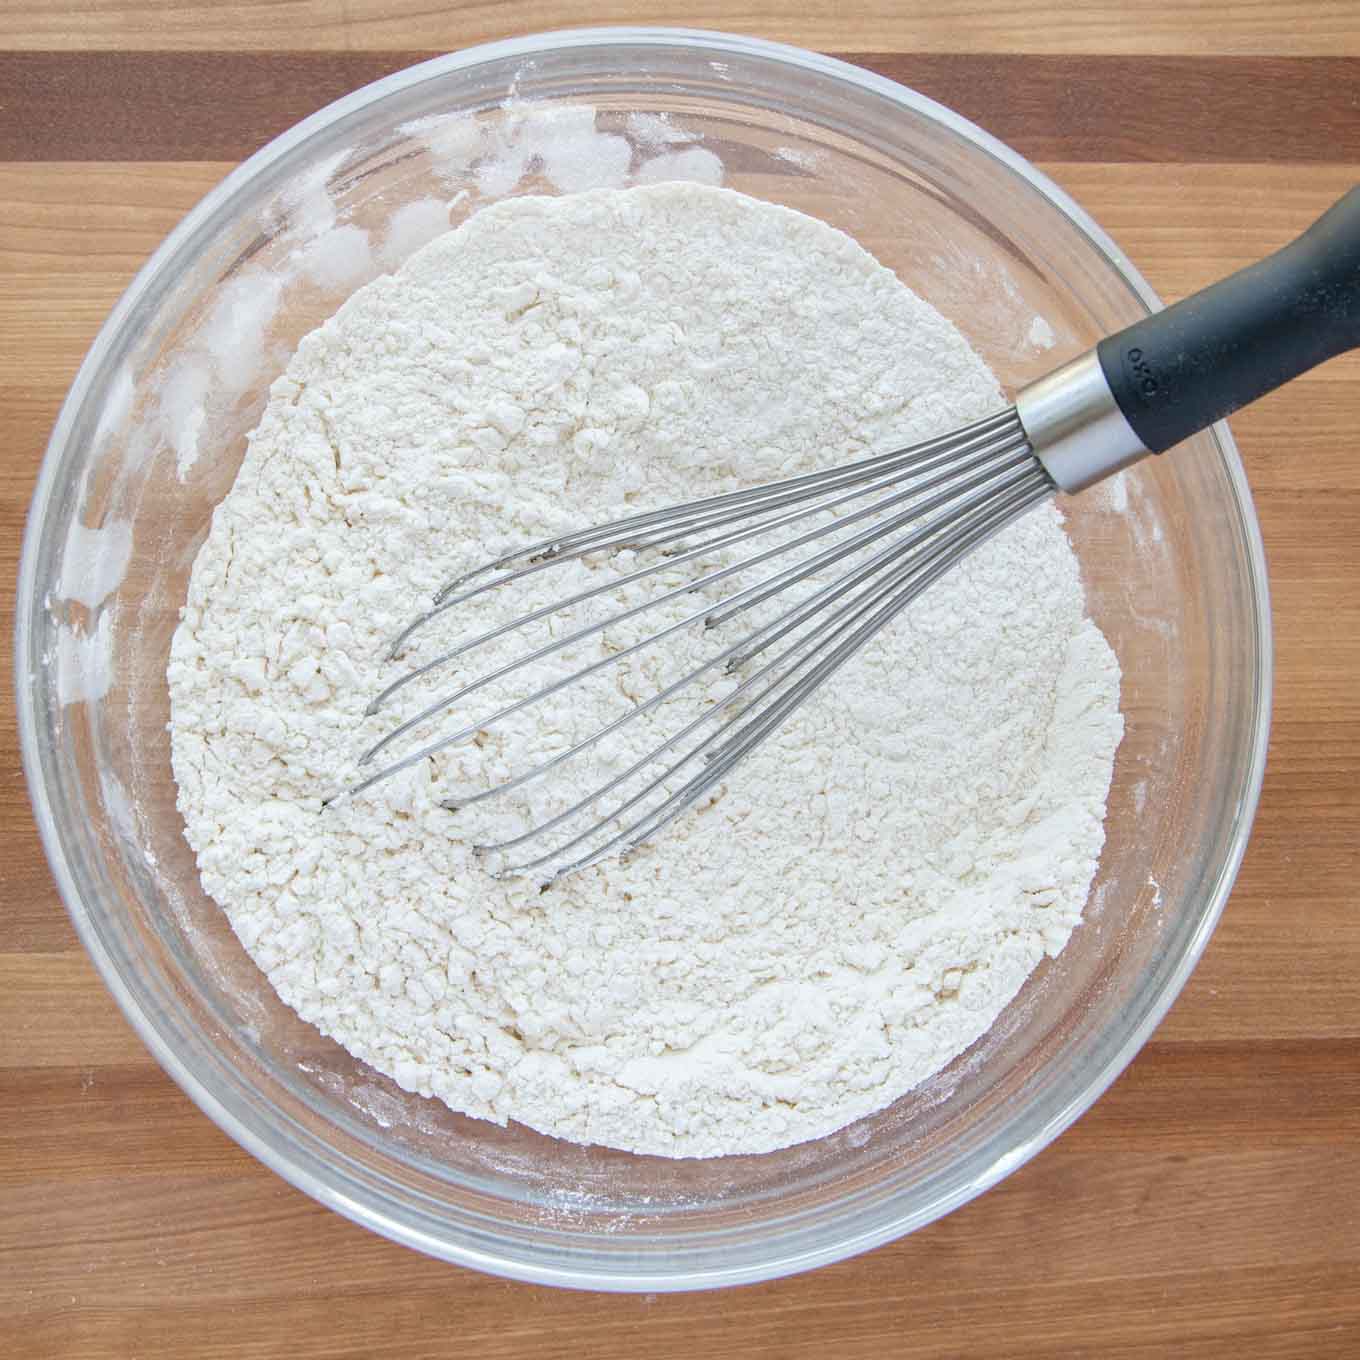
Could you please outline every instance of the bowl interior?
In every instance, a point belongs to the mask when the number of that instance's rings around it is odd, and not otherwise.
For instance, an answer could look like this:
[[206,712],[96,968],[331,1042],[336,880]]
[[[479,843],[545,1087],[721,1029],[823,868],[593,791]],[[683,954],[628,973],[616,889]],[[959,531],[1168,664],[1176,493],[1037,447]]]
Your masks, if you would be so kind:
[[296,341],[361,284],[494,198],[672,177],[702,178],[797,208],[843,228],[954,321],[1012,390],[1146,311],[1145,296],[1107,245],[1030,171],[928,102],[827,61],[715,36],[595,33],[490,48],[418,67],[344,100],[265,150],[196,210],[133,286],[85,364],[55,434],[30,528],[20,599],[20,688],[36,805],[64,893],[95,959],[159,1058],[224,1127],[296,1184],[382,1232],[449,1258],[531,1278],[643,1290],[755,1278],[831,1260],[929,1221],[1019,1164],[1081,1111],[1134,1050],[1174,994],[1211,928],[1238,860],[1259,779],[1270,664],[1255,526],[1233,450],[1221,428],[1064,505],[1095,618],[1120,657],[1126,730],[1111,791],[1105,850],[1085,921],[1059,959],[1043,964],[988,1036],[915,1093],[833,1136],[765,1156],[676,1162],[590,1148],[458,1116],[359,1063],[284,1008],[199,885],[174,802],[164,667],[192,563],[275,377]]

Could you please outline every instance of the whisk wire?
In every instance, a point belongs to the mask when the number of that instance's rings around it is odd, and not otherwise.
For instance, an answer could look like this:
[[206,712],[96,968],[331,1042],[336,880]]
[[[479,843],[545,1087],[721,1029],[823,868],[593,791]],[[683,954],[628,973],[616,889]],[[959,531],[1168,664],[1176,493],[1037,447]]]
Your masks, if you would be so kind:
[[[463,642],[398,678],[377,695],[365,711],[369,717],[381,709],[397,692],[431,672],[491,641],[559,612],[613,592],[663,570],[672,570],[688,562],[817,514],[828,513],[845,504],[902,481],[901,471],[893,469],[830,499],[784,514],[752,522],[744,510],[731,512],[724,521],[743,520],[743,528],[608,581],[549,604]],[[1025,447],[1023,432],[1015,432],[971,461],[966,455],[974,451],[975,441],[970,441],[948,462],[949,470],[854,515],[838,517],[817,533],[778,545],[779,554],[804,545],[814,537],[843,528],[909,497],[995,459],[1000,454]],[[417,630],[446,610],[509,582],[559,565],[574,555],[546,560],[452,597],[412,622],[392,643],[388,659],[392,659]],[[772,553],[750,558],[647,601],[596,626],[595,631],[662,604],[678,594],[688,593],[777,555]],[[934,470],[942,459],[916,469],[915,477]],[[561,640],[562,648],[588,634],[577,634]],[[369,759],[381,746],[365,754]],[[683,539],[687,530],[674,535]]]
[[[721,666],[732,672],[780,639],[810,615],[825,608],[878,570],[887,562],[911,550],[923,533],[936,531],[938,524],[894,541],[842,578],[823,586],[808,597],[731,644],[648,699],[564,751],[505,782],[462,798],[446,800],[443,806],[455,811],[520,787],[566,762],[660,705],[709,672]],[[749,681],[670,740],[667,747],[728,704],[735,702],[749,686]],[[609,791],[617,784],[615,779],[578,807]],[[795,644],[801,648],[817,638],[811,634]],[[728,616],[708,620],[715,627]],[[756,674],[758,678],[776,663],[771,663]],[[534,829],[542,831],[561,818]],[[502,842],[499,849],[515,842]]]
[[[936,479],[904,489],[829,525],[820,527],[758,553],[553,640],[502,665],[432,703],[388,733],[361,756],[358,764],[365,765],[403,736],[499,679],[661,604],[733,576],[824,536],[832,528],[842,529],[907,500],[912,504],[889,520],[861,531],[850,539],[825,550],[783,575],[800,579],[838,561],[978,485],[984,485],[1007,468],[1032,460],[1023,451],[997,462],[998,454],[1011,454],[1009,443],[976,459],[963,461],[960,470],[991,463],[972,477],[961,480],[951,474],[948,489],[924,501],[917,500],[922,491],[938,483]],[[642,640],[602,658],[516,702],[384,768],[353,789],[357,793],[388,776],[492,726],[579,681],[707,618],[711,611],[707,605]],[[730,610],[747,597],[767,587],[769,578],[738,592],[723,603]],[[424,673],[446,658],[441,658],[401,682]],[[496,635],[513,630],[513,624],[496,631]]]
[[[677,598],[729,578],[825,536],[883,512],[945,482],[951,489],[939,497],[913,505],[906,514],[887,526],[865,531],[845,545],[824,551],[793,573],[796,579],[816,571],[897,526],[928,513],[943,500],[1021,461],[1030,461],[1021,436],[1013,436],[974,458],[957,461],[949,473],[926,478],[859,510],[704,575],[598,621],[568,633],[509,662],[435,702],[392,730],[359,757],[362,766],[407,733],[503,676]],[[537,620],[612,591],[661,568],[649,567],[568,598],[480,635],[444,653],[391,683],[368,707],[369,716],[376,712],[400,689],[475,648]],[[861,489],[810,510],[795,512],[779,521],[780,528],[864,493]],[[707,615],[706,608],[655,636],[665,637]],[[724,602],[729,608],[761,588],[757,583]],[[612,664],[639,650],[636,646],[618,651],[600,664]],[[960,480],[960,474],[983,468],[977,480]],[[746,540],[752,533],[735,534],[731,541]],[[898,484],[894,476],[887,484]]]
[[[922,571],[920,561],[907,564],[888,588],[873,593],[875,602],[890,593],[893,597],[854,627],[872,605],[858,611],[837,631],[854,628],[850,635],[824,655],[812,670],[714,751],[712,739],[687,754],[610,816],[602,819],[561,847],[499,873],[530,873],[548,863],[558,862],[548,881],[586,868],[619,849],[625,854],[658,833],[689,808],[803,704],[873,636],[959,560],[1022,512],[1051,493],[1051,485],[1037,477],[1022,494],[985,514],[942,549],[928,570]],[[561,854],[595,835],[662,786],[669,777],[701,754],[708,754],[708,765],[661,803],[584,856],[562,863]],[[715,734],[716,739],[741,719],[739,715]]]
[[[720,668],[736,673],[773,648],[782,648],[725,694],[603,784],[512,837],[476,848],[499,862],[493,872],[521,874],[552,868],[547,881],[585,867],[622,847],[625,853],[666,826],[699,799],[791,715],[874,635],[956,562],[1054,489],[1012,408],[957,432],[836,468],[629,517],[532,544],[454,579],[393,642],[394,655],[429,620],[457,605],[563,563],[598,552],[661,549],[660,558],[466,639],[393,682],[372,701],[370,715],[413,682],[495,640],[664,571],[699,563],[698,575],[658,594],[551,639],[432,701],[364,751],[359,764],[368,764],[397,741],[497,681],[675,599],[710,588],[813,544],[812,556],[780,567],[685,616],[383,766],[344,792],[355,795],[698,623],[707,633],[840,565],[845,568],[646,698],[557,754],[485,789],[444,802],[453,811],[510,792],[563,766]],[[704,561],[716,553],[819,515],[828,519],[723,566]],[[506,854],[575,823],[593,807],[599,811],[565,841],[521,863],[505,866]],[[645,782],[616,805],[599,806],[641,777]],[[703,728],[717,725],[672,760],[666,759]],[[686,778],[682,771],[702,757],[704,766]],[[870,504],[843,509],[870,496]]]
[[[848,575],[820,588],[812,596],[725,648],[649,699],[562,753],[507,782],[445,806],[460,808],[518,787],[591,746],[721,665],[733,670],[765,647],[751,648],[752,641],[796,615],[797,619],[778,631],[780,638],[799,622],[838,599],[880,569],[883,564],[906,553],[914,545],[909,541],[897,541],[882,549]],[[482,848],[504,850],[553,827],[604,796],[701,725],[740,700],[753,685],[790,656],[814,642],[827,640],[810,631],[726,696],[618,776],[549,821],[536,825],[519,837]],[[830,615],[834,622],[842,611]]]
[[[821,635],[810,631],[742,683],[737,690],[708,709],[603,786],[591,792],[564,811],[513,838],[478,848],[482,851],[504,851],[551,830],[597,802],[640,771],[653,764],[666,751],[678,745],[685,737],[735,704],[762,679],[798,653],[807,652],[800,660],[794,661],[784,673],[774,677],[760,697],[771,693],[816,655],[807,649],[813,642],[827,643],[845,629],[848,622]],[[525,872],[559,856],[633,808],[675,772],[713,746],[741,718],[738,714],[605,818],[547,854],[515,867],[517,872]],[[875,600],[894,587],[895,577],[875,587],[870,602],[857,601],[836,611],[831,617],[833,622],[849,610],[855,619]],[[901,555],[906,549],[896,543],[881,551],[866,570],[877,569],[878,559]],[[734,653],[749,643],[750,635],[727,650]],[[837,586],[837,593],[844,594],[856,581]]]

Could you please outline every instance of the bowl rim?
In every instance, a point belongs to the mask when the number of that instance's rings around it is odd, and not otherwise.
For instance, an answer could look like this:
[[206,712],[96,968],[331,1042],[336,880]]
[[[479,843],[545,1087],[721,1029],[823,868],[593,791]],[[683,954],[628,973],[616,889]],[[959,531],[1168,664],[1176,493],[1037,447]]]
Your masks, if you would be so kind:
[[210,1119],[247,1151],[294,1187],[371,1231],[443,1260],[531,1283],[619,1292],[669,1292],[751,1283],[800,1272],[842,1260],[898,1238],[956,1209],[1022,1166],[1086,1112],[1140,1050],[1186,984],[1219,920],[1241,864],[1264,776],[1272,700],[1273,646],[1265,552],[1245,472],[1226,422],[1213,426],[1239,515],[1250,573],[1256,638],[1256,695],[1245,784],[1237,806],[1234,833],[1198,925],[1142,1017],[1078,1092],[966,1184],[862,1233],[846,1233],[818,1249],[785,1256],[775,1250],[754,1264],[652,1273],[549,1264],[517,1255],[499,1256],[433,1235],[395,1218],[376,1203],[361,1202],[313,1173],[291,1149],[271,1145],[244,1124],[173,1049],[131,992],[94,926],[80,895],[43,777],[43,751],[31,684],[39,549],[74,422],[123,325],[154,284],[199,233],[247,184],[315,133],[391,94],[488,62],[580,48],[646,46],[702,49],[712,56],[751,56],[821,74],[862,88],[937,122],[1010,168],[1081,229],[1150,312],[1162,306],[1158,296],[1107,233],[1061,188],[1018,153],[961,115],[905,85],[841,60],[782,43],[702,29],[637,26],[604,26],[550,31],[468,47],[394,72],[333,101],[268,142],[224,178],[193,207],[144,263],[104,322],[77,372],[49,437],[29,509],[23,539],[16,594],[15,671],[21,754],[34,815],[49,865],[76,932],[126,1019],[163,1069]]

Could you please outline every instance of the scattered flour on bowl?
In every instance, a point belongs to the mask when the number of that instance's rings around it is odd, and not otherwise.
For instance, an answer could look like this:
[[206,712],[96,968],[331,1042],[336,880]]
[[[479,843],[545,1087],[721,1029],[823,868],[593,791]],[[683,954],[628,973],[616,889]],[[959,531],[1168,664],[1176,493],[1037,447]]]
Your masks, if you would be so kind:
[[[487,626],[507,607],[489,596],[400,663],[385,663],[386,643],[444,581],[501,550],[614,515],[799,473],[947,430],[1002,403],[994,380],[954,327],[848,238],[819,221],[720,188],[675,184],[506,201],[485,209],[358,293],[297,348],[197,559],[170,664],[174,771],[204,886],[289,1006],[404,1087],[478,1116],[576,1140],[677,1157],[759,1152],[827,1134],[894,1101],[981,1037],[1044,955],[1058,953],[1080,918],[1103,841],[1104,801],[1121,732],[1116,659],[1085,613],[1077,565],[1055,508],[1043,506],[971,557],[876,639],[701,808],[625,861],[608,860],[541,893],[529,879],[490,880],[469,846],[556,806],[549,790],[454,813],[440,806],[451,789],[481,789],[628,706],[692,658],[700,641],[682,631],[659,658],[631,657],[573,705],[524,715],[324,811],[321,800],[357,779],[356,756],[434,692],[365,718],[369,697],[450,638]],[[599,579],[604,566],[573,563],[535,577],[512,602],[521,610]],[[631,640],[625,628],[581,644],[565,665],[582,666]]]

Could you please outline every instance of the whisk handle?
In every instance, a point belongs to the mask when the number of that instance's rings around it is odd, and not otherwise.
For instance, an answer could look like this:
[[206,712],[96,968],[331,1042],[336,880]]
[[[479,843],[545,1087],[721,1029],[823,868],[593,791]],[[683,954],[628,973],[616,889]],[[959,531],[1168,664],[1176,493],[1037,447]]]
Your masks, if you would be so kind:
[[1351,190],[1293,242],[1267,258],[1101,341],[1096,351],[1109,388],[1129,425],[1149,451],[1159,453],[1324,361],[1360,345],[1360,189]]

